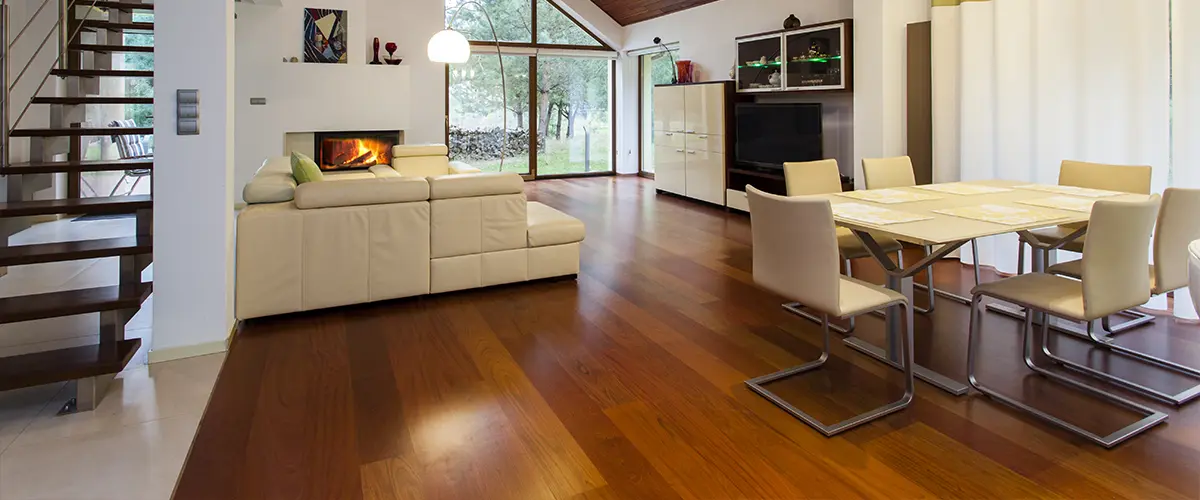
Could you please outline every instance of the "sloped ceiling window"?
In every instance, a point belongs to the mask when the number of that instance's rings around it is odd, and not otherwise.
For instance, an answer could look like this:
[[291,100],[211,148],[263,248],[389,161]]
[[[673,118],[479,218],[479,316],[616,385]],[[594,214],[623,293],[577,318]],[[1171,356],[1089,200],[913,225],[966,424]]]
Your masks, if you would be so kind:
[[537,43],[542,44],[565,45],[600,46],[604,45],[584,30],[574,21],[547,0],[536,0],[537,8]]
[[[532,42],[533,25],[532,18],[532,8],[530,0],[475,0],[484,6],[494,25],[498,39],[503,42]],[[450,23],[456,12],[462,8],[453,22],[452,28],[464,34],[469,40],[486,41],[493,41],[492,31],[483,12],[475,5],[462,0],[445,0],[446,23]]]

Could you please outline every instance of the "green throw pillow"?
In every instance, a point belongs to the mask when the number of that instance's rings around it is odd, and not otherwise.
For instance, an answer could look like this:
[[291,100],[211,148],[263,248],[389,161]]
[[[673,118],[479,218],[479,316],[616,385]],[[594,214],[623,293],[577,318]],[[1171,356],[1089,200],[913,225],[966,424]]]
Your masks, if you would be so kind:
[[313,159],[308,156],[301,153],[293,152],[291,155],[291,163],[292,173],[297,183],[301,184],[309,182],[323,181],[323,174]]

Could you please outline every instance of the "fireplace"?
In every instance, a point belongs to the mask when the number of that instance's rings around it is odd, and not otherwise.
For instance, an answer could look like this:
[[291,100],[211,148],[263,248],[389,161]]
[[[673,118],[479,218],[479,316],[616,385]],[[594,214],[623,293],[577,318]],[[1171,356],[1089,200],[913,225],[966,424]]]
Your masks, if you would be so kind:
[[400,131],[362,131],[358,132],[314,132],[314,159],[322,171],[340,171],[365,169],[375,165],[390,165],[392,161],[392,147],[400,143]]

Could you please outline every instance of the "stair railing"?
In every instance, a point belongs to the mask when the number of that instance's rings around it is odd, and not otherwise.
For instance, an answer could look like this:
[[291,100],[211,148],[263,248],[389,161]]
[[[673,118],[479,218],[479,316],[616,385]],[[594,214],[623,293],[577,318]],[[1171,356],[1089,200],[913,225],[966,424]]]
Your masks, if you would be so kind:
[[[10,149],[11,131],[17,127],[33,104],[33,99],[42,91],[54,68],[67,69],[69,61],[69,42],[77,36],[83,26],[83,21],[88,20],[95,10],[96,0],[90,0],[87,13],[72,31],[68,21],[69,17],[79,2],[75,0],[55,0],[58,5],[57,19],[16,77],[9,82],[11,57],[9,57],[12,49],[48,5],[51,0],[44,0],[30,17],[11,41],[7,41],[9,30],[9,9],[8,0],[0,0],[0,37],[7,42],[0,44],[0,81],[4,82],[0,99],[0,146],[3,150],[0,154],[0,167],[10,167]],[[25,104],[16,120],[10,123],[11,103],[11,94],[50,40],[56,34],[58,41],[58,53],[55,60]]]

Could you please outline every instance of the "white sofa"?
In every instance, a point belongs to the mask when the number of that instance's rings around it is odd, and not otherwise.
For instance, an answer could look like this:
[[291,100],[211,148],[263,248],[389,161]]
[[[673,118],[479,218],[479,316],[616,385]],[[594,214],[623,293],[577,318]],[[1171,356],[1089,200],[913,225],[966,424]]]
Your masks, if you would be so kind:
[[[268,160],[243,192],[248,205],[237,218],[236,318],[243,319],[578,274],[580,244],[585,234],[583,223],[550,207],[524,199],[522,177],[511,173],[450,173],[479,171],[446,161],[444,146],[397,146],[392,167],[377,166],[366,172],[326,175],[325,181],[295,185],[287,158]],[[288,162],[287,175],[282,175],[283,164]]]

